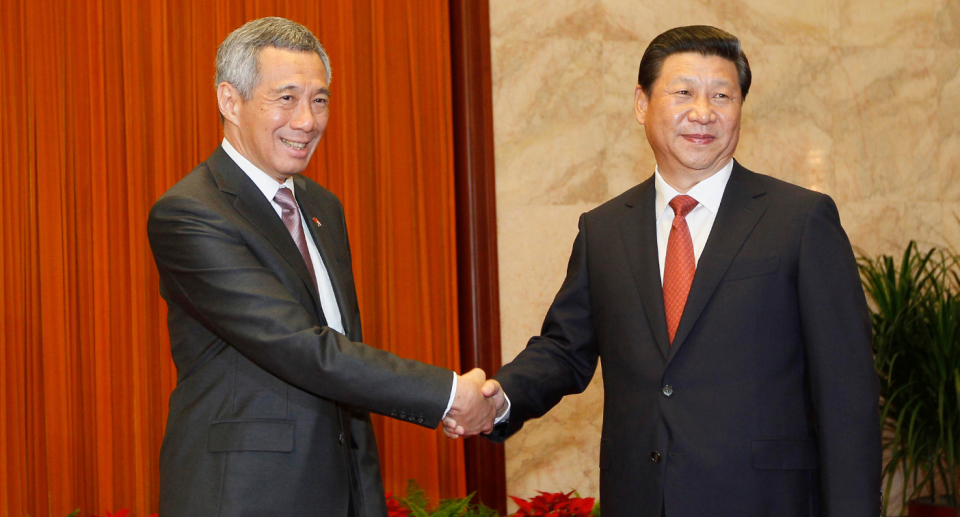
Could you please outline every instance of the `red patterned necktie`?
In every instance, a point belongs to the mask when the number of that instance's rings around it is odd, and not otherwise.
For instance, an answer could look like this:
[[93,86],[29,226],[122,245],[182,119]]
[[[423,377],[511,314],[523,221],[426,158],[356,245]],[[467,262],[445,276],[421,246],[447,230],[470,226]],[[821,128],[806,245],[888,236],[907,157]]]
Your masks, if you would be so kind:
[[690,196],[680,195],[673,198],[669,203],[675,214],[668,240],[664,269],[663,286],[663,291],[667,324],[670,344],[672,345],[696,270],[696,266],[692,238],[685,217],[697,206],[698,202]]
[[275,195],[274,200],[281,208],[282,212],[282,220],[298,248],[305,262],[315,287],[317,286],[317,282],[312,260],[309,253],[301,220],[299,208],[291,190],[287,188],[280,188]]

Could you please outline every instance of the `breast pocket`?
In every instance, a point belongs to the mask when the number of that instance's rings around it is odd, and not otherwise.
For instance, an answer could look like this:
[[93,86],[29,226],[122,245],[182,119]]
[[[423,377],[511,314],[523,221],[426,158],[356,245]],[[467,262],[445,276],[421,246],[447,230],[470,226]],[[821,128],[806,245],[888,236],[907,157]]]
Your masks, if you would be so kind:
[[747,258],[736,260],[730,267],[724,277],[724,281],[729,281],[745,279],[774,273],[779,269],[780,259],[779,254],[774,256],[755,258]]

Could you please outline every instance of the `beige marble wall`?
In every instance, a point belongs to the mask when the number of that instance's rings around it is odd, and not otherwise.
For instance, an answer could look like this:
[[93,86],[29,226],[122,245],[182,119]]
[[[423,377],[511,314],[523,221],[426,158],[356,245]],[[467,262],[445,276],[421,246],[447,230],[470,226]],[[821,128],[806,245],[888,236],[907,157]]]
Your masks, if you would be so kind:
[[[491,21],[503,358],[508,362],[539,329],[542,317],[562,280],[580,214],[650,176],[655,162],[631,108],[637,70],[644,48],[655,35],[676,25],[713,24],[740,36],[752,66],[754,82],[744,108],[742,137],[736,157],[747,167],[832,195],[837,200],[845,227],[854,245],[870,253],[899,251],[911,237],[927,245],[960,243],[960,0],[491,0]],[[603,389],[599,373],[585,394],[566,399],[545,418],[531,423],[507,444],[508,493],[530,497],[537,490],[578,490],[585,495],[598,495],[598,455]]]

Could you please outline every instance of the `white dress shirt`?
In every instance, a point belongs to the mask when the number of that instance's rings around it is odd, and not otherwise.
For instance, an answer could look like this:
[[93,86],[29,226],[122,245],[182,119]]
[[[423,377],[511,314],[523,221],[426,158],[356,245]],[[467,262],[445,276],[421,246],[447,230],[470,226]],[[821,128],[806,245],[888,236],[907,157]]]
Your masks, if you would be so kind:
[[[323,313],[328,327],[344,335],[341,315],[329,275],[306,223],[301,209],[300,213],[301,225],[305,234],[312,237],[305,239],[314,270],[316,274],[317,288]],[[288,188],[296,200],[296,195],[293,179],[289,178],[282,184],[259,169],[237,151],[225,137],[222,143],[224,150],[257,186],[267,199],[275,211],[278,217],[282,219],[282,209],[273,199],[280,188]]]
[[[693,243],[695,258],[697,265],[715,221],[726,185],[732,172],[733,159],[729,163],[716,173],[692,187],[686,194],[699,202],[687,215],[686,220]],[[655,172],[655,213],[657,217],[657,239],[660,277],[662,285],[668,240],[674,217],[674,211],[669,205],[670,201],[680,193],[665,181],[657,168]]]
[[[734,161],[731,159],[729,163],[716,173],[697,184],[686,193],[698,201],[698,205],[685,217],[693,241],[696,264],[698,263],[716,218],[725,188],[731,175]],[[662,286],[667,244],[675,213],[668,203],[680,193],[666,182],[661,176],[657,167],[655,171],[655,211],[656,215],[658,254],[661,284]],[[502,413],[495,422],[500,423],[509,419],[510,407],[509,398],[504,394],[506,402]]]
[[[317,288],[324,316],[328,327],[344,335],[341,313],[337,302],[328,271],[313,239],[301,209],[300,213],[301,225],[305,234],[311,237],[305,239],[316,276]],[[222,142],[223,149],[230,157],[257,186],[267,199],[275,211],[278,217],[282,219],[282,208],[273,200],[279,188],[289,188],[296,200],[296,194],[293,179],[289,178],[282,184],[258,168],[243,156],[224,138]],[[453,382],[448,404],[443,414],[445,418],[452,406],[455,397],[458,381],[458,375],[453,371]]]

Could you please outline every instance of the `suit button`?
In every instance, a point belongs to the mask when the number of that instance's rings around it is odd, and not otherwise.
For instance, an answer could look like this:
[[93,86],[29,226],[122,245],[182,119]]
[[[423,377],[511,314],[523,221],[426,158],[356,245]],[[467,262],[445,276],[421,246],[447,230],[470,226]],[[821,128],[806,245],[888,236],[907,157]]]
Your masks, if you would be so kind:
[[417,419],[417,422],[422,424],[423,422],[424,424],[424,418],[421,417]]
[[673,393],[674,391],[672,386],[668,384],[663,386],[662,391],[665,396],[670,397]]
[[342,445],[344,444],[344,436],[342,432],[339,436],[339,444]]
[[390,414],[391,417],[395,417],[397,416],[397,412],[396,411],[392,411]]
[[655,451],[654,451],[650,453],[650,459],[655,463],[659,463],[661,459],[661,456],[659,452]]

